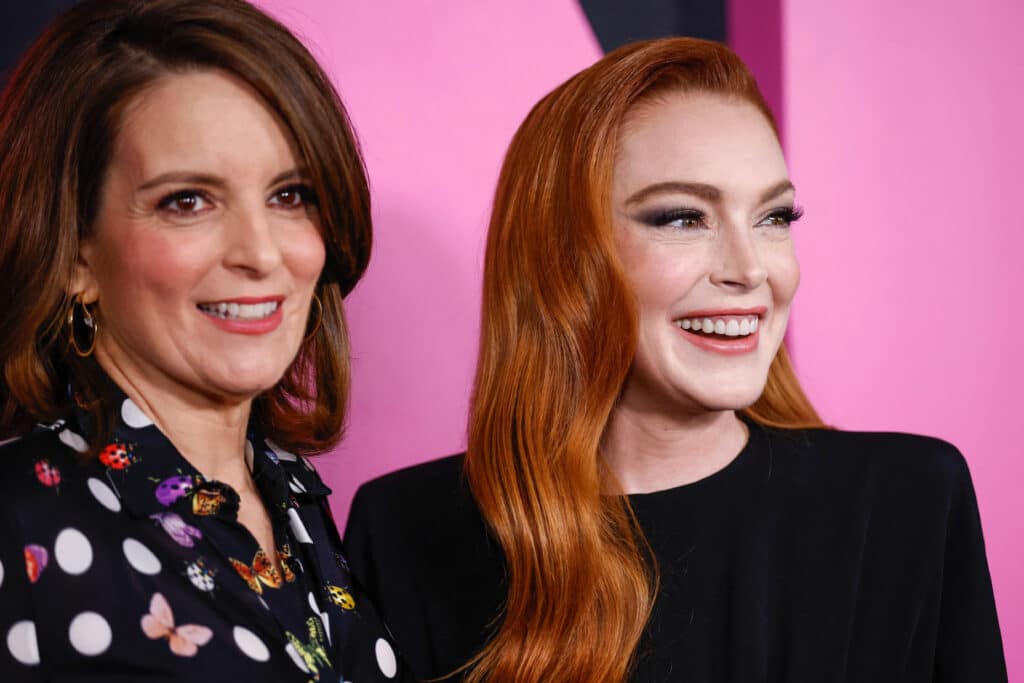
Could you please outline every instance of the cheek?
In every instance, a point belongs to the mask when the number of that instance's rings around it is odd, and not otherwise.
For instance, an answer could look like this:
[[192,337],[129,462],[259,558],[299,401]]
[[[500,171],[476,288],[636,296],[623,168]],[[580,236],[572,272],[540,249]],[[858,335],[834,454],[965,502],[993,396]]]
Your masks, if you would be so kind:
[[284,258],[290,272],[297,281],[308,281],[315,282],[319,277],[323,269],[326,258],[326,251],[323,239],[316,228],[311,227],[307,230],[298,231],[283,245]]
[[771,285],[773,297],[777,306],[789,306],[798,288],[800,280],[800,268],[794,251],[791,245],[786,248],[775,251],[768,263],[768,274]]
[[96,252],[101,264],[97,279],[100,286],[100,300],[124,300],[131,301],[152,296],[160,303],[173,303],[191,290],[211,267],[213,250],[207,245],[198,244],[181,234],[140,232],[115,241],[104,242]]

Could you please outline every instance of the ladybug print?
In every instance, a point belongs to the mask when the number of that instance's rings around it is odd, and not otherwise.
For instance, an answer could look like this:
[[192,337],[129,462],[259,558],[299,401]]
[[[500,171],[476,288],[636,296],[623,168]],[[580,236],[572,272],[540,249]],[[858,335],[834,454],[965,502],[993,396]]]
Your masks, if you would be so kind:
[[125,470],[136,461],[136,457],[134,453],[131,445],[119,442],[115,442],[105,447],[100,453],[99,458],[100,462],[111,469],[120,470]]
[[186,570],[186,576],[195,588],[201,591],[209,593],[213,591],[215,587],[214,572],[207,568],[203,559],[201,558],[187,565]]
[[333,604],[347,611],[355,609],[355,601],[353,596],[347,589],[334,585],[327,585],[326,590],[329,598]]
[[36,462],[35,467],[35,475],[39,482],[45,486],[50,487],[55,487],[59,485],[61,481],[61,474],[59,469],[51,464],[48,459],[43,459]]
[[163,505],[169,507],[178,500],[190,494],[194,486],[194,482],[192,477],[188,475],[178,475],[163,480],[157,487],[155,493],[157,500]]

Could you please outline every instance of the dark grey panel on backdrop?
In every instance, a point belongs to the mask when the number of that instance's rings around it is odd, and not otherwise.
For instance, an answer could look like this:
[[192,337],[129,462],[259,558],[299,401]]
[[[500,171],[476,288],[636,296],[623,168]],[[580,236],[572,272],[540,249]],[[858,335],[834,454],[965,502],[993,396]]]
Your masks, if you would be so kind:
[[578,0],[588,19],[603,50],[608,52],[622,45],[639,40],[673,36],[689,36],[721,41],[726,41],[726,0]]
[[24,52],[38,36],[47,24],[66,9],[75,4],[74,0],[0,0],[0,87],[5,83],[10,71]]

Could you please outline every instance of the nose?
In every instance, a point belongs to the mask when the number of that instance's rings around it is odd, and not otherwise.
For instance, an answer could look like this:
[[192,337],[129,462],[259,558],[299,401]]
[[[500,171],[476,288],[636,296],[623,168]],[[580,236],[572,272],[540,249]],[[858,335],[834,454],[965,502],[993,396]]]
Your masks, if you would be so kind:
[[251,208],[240,208],[232,212],[224,228],[226,244],[224,260],[229,268],[243,271],[251,276],[258,277],[269,274],[282,263],[283,257],[280,245],[271,219],[263,206]]
[[715,265],[711,273],[711,279],[714,284],[729,288],[746,290],[755,289],[767,280],[767,272],[758,249],[753,230],[748,226],[741,224],[728,226],[720,232],[715,255]]

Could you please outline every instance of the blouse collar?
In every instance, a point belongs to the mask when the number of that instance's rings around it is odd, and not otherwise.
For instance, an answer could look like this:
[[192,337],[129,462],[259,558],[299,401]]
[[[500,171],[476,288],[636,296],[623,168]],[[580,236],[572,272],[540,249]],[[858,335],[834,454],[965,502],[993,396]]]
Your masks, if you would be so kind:
[[[126,508],[135,516],[152,518],[166,525],[176,517],[182,521],[199,516],[216,516],[231,520],[237,520],[239,496],[229,484],[205,478],[122,390],[111,382],[111,402],[117,412],[110,441],[99,450],[99,461],[106,471],[108,480],[117,490]],[[245,448],[246,459],[255,484],[270,515],[286,521],[289,508],[329,495],[330,491],[303,459],[304,467],[285,467],[281,462],[298,462],[300,458],[282,449],[263,436],[257,421],[253,418],[248,426]],[[84,411],[77,411],[75,416],[82,430],[88,434],[88,421]]]

